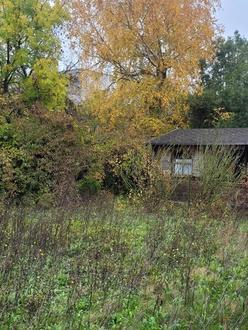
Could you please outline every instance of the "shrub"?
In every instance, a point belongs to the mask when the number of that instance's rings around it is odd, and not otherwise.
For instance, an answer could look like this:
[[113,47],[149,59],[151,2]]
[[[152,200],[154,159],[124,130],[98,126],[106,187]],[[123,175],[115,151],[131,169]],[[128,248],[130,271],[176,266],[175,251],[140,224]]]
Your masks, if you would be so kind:
[[102,186],[102,182],[92,177],[88,176],[85,177],[85,178],[77,182],[77,186],[79,191],[82,195],[87,194],[95,194],[101,190]]
[[202,152],[202,156],[199,165],[200,169],[199,186],[199,192],[201,200],[212,202],[210,201],[216,200],[225,194],[232,187],[239,181],[241,176],[242,176],[242,172],[239,172],[236,166],[239,156],[236,149],[228,149],[224,147],[216,146],[209,146]]
[[82,146],[80,138],[74,128],[73,123],[67,116],[59,112],[58,114],[48,113],[42,109],[34,108],[35,112],[31,113],[24,112],[21,116],[13,115],[10,122],[3,121],[0,131],[0,193],[5,200],[18,201],[18,202],[30,200],[39,201],[42,195],[50,194],[54,194],[57,200],[76,192],[76,185],[75,178],[82,165],[83,160],[87,160],[88,155]]
[[143,147],[137,145],[127,144],[126,145],[122,144],[122,145],[113,148],[108,154],[105,161],[104,166],[104,187],[117,194],[127,194],[132,191],[139,191],[149,184],[150,177],[151,161],[151,156],[149,152]]
[[154,160],[150,169],[149,174],[149,182],[143,191],[141,196],[142,198],[142,202],[146,209],[152,211],[160,207],[164,207],[171,198],[174,189],[172,177],[168,174],[163,172],[159,163]]

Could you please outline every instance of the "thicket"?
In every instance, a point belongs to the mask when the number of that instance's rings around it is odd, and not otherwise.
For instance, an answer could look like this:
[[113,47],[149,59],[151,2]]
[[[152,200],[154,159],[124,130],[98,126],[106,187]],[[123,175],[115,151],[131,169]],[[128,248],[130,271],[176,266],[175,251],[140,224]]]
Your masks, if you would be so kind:
[[102,190],[108,190],[115,194],[122,194],[127,195],[131,192],[138,192],[151,183],[151,173],[152,166],[150,149],[128,139],[124,141],[115,141],[105,133],[94,131],[90,120],[84,123],[64,112],[50,112],[37,102],[31,107],[27,107],[21,100],[9,98],[7,103],[2,102],[2,111],[0,119],[0,197],[6,203],[15,203],[25,205],[38,205],[47,207],[65,203],[76,204],[83,197],[98,193]]
[[23,108],[18,113],[14,110],[9,118],[10,110],[2,111],[0,118],[0,193],[2,198],[7,202],[21,202],[29,203],[41,201],[43,198],[48,199],[53,198],[52,193],[61,197],[69,190],[70,184],[75,183],[72,179],[76,172],[79,165],[80,157],[81,145],[70,120],[63,113],[49,113],[41,108],[33,106],[32,110]]
[[3,104],[0,120],[0,198],[6,204],[38,205],[42,207],[48,207],[65,204],[80,205],[86,197],[98,194],[102,191],[108,191],[114,194],[130,197],[132,201],[145,203],[151,210],[160,205],[183,195],[193,203],[210,203],[216,200],[230,202],[236,190],[237,183],[241,181],[243,172],[237,173],[236,163],[238,156],[235,150],[227,150],[220,147],[203,149],[199,169],[201,176],[197,179],[181,177],[173,177],[161,171],[160,161],[163,151],[154,156],[148,145],[143,144],[141,139],[132,140],[127,138],[125,140],[115,139],[103,130],[95,128],[90,119],[86,122],[80,121],[76,118],[64,112],[49,112],[37,103],[31,107],[27,107],[15,98],[12,103]]

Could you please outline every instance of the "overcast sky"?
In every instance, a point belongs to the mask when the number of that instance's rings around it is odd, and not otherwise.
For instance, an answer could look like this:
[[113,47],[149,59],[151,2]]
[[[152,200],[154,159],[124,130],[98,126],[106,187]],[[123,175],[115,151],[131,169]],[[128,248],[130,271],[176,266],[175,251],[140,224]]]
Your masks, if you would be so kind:
[[248,0],[221,0],[222,4],[222,8],[218,11],[217,16],[219,20],[219,22],[223,25],[225,30],[224,34],[227,36],[231,36],[233,35],[235,30],[238,30],[242,36],[248,37]]

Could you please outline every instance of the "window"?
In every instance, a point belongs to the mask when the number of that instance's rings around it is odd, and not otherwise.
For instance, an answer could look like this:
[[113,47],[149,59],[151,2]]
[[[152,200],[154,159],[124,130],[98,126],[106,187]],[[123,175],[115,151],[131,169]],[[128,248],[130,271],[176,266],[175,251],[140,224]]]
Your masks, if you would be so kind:
[[174,166],[174,174],[177,175],[192,175],[193,166],[192,159],[175,159]]

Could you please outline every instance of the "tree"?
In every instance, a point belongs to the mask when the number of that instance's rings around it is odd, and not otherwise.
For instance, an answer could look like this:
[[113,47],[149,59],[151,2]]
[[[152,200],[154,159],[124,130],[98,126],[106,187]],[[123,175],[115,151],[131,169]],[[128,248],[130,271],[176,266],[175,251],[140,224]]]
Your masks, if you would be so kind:
[[66,92],[66,86],[67,82],[66,77],[59,73],[56,63],[52,60],[48,59],[41,59],[37,60],[33,67],[32,73],[29,77],[25,79],[23,83],[24,97],[25,102],[30,105],[36,102],[43,104],[48,110],[59,110],[65,108]]
[[[222,38],[218,40],[216,56],[213,61],[205,62],[202,72],[202,94],[193,96],[191,104],[191,122],[193,126],[206,126],[210,127],[215,125],[219,126],[248,127],[248,40],[241,37],[239,33],[235,32],[234,36],[226,39]],[[203,119],[207,116],[210,120],[207,122]]]
[[0,82],[2,93],[8,93],[14,90],[19,90],[21,82],[32,74],[35,63],[39,60],[49,58],[57,61],[59,54],[59,43],[58,39],[55,35],[54,30],[62,24],[66,17],[66,13],[62,6],[61,1],[57,0],[53,1],[41,0],[0,0]]
[[190,126],[193,128],[213,128],[220,119],[220,114],[217,110],[218,106],[218,101],[215,91],[209,90],[205,90],[199,94],[189,95],[189,101],[190,107],[189,116]]
[[105,75],[104,84],[105,88],[108,82],[111,88],[98,96],[101,101],[95,104],[95,109],[100,118],[105,118],[109,125],[123,125],[123,120],[132,123],[135,129],[148,126],[148,132],[154,133],[176,125],[181,126],[185,125],[185,97],[190,87],[194,84],[199,72],[199,59],[204,58],[209,59],[213,53],[213,40],[215,36],[215,26],[214,12],[218,1],[211,0],[88,0],[71,0],[71,11],[73,19],[71,25],[71,33],[79,42],[82,46],[82,66],[87,75],[90,73],[101,78]]

